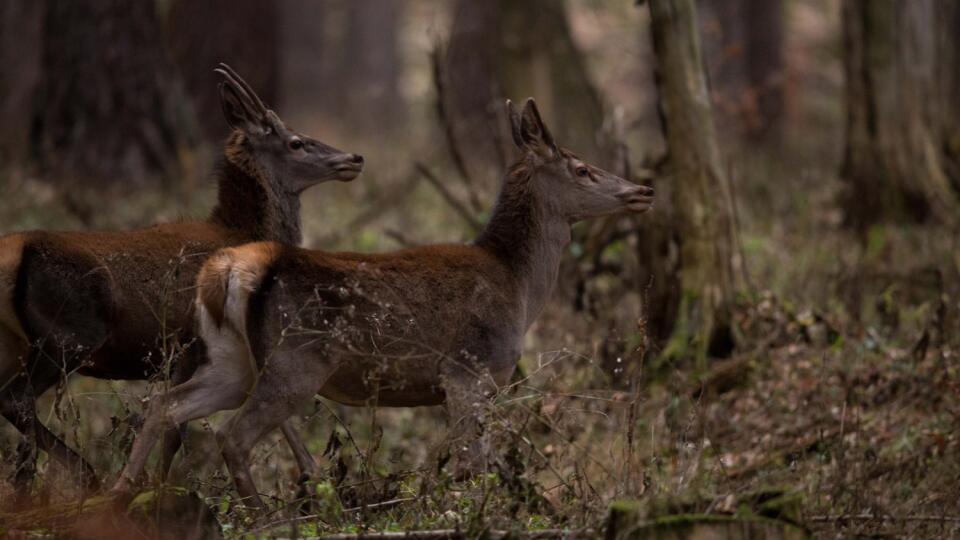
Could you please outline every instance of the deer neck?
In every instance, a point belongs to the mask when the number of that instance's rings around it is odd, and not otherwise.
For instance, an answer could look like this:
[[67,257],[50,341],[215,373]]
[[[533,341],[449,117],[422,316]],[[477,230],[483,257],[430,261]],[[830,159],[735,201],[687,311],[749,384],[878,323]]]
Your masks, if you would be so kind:
[[219,169],[218,182],[218,202],[210,217],[212,221],[226,227],[240,231],[252,241],[270,240],[297,246],[302,239],[299,195],[283,191],[274,179],[249,159],[238,159],[237,155],[227,152]]
[[509,267],[516,276],[521,292],[526,315],[525,328],[529,327],[536,319],[553,292],[558,276],[562,254],[571,241],[571,229],[569,223],[552,212],[527,189],[520,188],[502,191],[489,223],[476,241],[477,245],[492,252]]

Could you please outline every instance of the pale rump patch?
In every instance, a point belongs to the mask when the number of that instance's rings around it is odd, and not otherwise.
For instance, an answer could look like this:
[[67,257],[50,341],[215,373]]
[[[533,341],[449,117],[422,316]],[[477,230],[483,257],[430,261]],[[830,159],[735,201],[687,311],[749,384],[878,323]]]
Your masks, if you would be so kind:
[[0,238],[0,324],[16,335],[25,340],[27,336],[17,316],[13,303],[13,296],[19,267],[22,255],[24,239],[22,235],[11,235]]
[[278,244],[270,242],[259,242],[221,250],[209,258],[200,271],[197,282],[197,302],[216,325],[228,324],[241,334],[245,332],[247,302],[251,293],[258,288],[270,264],[276,256]]
[[246,317],[250,295],[259,287],[267,270],[277,254],[277,243],[261,242],[222,250],[211,257],[205,264],[199,275],[197,303],[198,307],[199,333],[207,345],[209,362],[215,366],[232,366],[248,374],[251,382],[256,370],[256,363],[246,333]]

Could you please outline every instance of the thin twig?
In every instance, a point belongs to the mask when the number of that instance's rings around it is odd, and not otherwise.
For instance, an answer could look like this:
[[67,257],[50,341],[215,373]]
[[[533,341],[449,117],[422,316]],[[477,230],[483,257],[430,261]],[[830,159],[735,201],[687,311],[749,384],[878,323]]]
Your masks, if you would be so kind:
[[450,206],[461,215],[461,216],[471,227],[476,233],[482,229],[482,225],[470,210],[463,205],[446,187],[423,163],[418,162],[414,165],[420,173],[441,195]]
[[390,208],[398,207],[400,202],[410,194],[414,192],[415,187],[422,177],[416,169],[412,169],[405,175],[403,180],[387,190],[375,201],[368,205],[366,209],[354,218],[337,232],[333,232],[322,237],[313,243],[324,247],[339,241],[349,234],[353,234],[358,229],[374,221],[380,217]]

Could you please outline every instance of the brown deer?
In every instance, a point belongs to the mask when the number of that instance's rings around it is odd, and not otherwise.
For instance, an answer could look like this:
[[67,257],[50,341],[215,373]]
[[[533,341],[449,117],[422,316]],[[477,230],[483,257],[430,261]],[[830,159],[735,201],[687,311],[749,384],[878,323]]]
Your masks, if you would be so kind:
[[[293,245],[301,242],[300,193],[318,183],[335,180],[349,181],[361,174],[363,157],[343,152],[289,129],[237,74],[223,63],[216,71],[225,78],[219,88],[224,115],[233,130],[225,144],[222,160],[216,171],[219,201],[207,220],[165,224],[129,232],[25,232],[0,237],[0,412],[24,435],[14,479],[20,501],[29,494],[36,446],[81,475],[81,483],[90,491],[100,486],[91,466],[37,420],[35,398],[73,372],[104,379],[143,380],[157,375],[163,365],[161,350],[172,336],[182,343],[189,343],[193,329],[193,286],[203,260],[218,249],[254,241],[271,241]],[[202,355],[191,357],[192,348],[177,363],[174,380],[185,380]],[[164,454],[164,472],[180,444],[179,431],[172,430]],[[311,459],[298,440],[289,439],[299,458]],[[284,426],[288,438],[296,436]]]
[[152,403],[125,470],[113,490],[126,496],[161,429],[222,410],[243,406],[216,434],[240,495],[256,506],[262,506],[248,468],[248,452],[261,437],[281,424],[316,393],[346,405],[392,407],[446,405],[457,448],[470,448],[457,456],[461,472],[474,472],[483,465],[482,402],[510,379],[521,353],[524,335],[549,298],[575,221],[628,211],[642,213],[653,204],[653,189],[629,182],[589,164],[555,144],[532,99],[527,101],[521,117],[508,101],[514,141],[524,156],[507,172],[494,212],[484,231],[472,245],[442,245],[414,248],[387,254],[328,253],[264,242],[219,251],[206,262],[198,278],[198,331],[207,345],[208,361],[189,379]]

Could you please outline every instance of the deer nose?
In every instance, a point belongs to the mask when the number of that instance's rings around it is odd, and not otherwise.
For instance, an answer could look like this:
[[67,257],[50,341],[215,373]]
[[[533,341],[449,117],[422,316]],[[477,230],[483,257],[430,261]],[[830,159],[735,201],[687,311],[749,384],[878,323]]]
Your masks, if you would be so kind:
[[364,164],[364,159],[362,155],[358,154],[351,154],[349,160],[353,163],[360,165]]
[[646,196],[654,196],[655,192],[654,188],[653,187],[645,186],[640,186],[640,193]]

